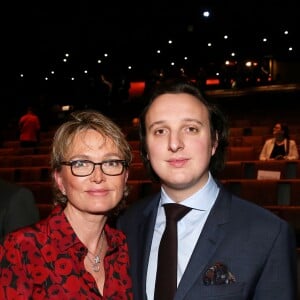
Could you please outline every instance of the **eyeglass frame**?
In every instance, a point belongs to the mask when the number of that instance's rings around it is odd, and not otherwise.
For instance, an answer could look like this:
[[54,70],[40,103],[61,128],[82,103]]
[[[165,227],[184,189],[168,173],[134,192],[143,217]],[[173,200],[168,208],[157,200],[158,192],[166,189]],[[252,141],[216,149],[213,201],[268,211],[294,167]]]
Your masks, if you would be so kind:
[[[82,159],[84,160],[79,159],[78,160],[64,161],[60,162],[61,166],[62,165],[70,166],[72,175],[78,177],[85,177],[89,176],[94,172],[96,164],[97,165],[99,165],[102,173],[108,176],[118,176],[124,173],[125,168],[128,168],[128,163],[126,160],[116,159],[106,160],[101,162],[97,162],[97,163],[90,160]],[[79,175],[75,174],[73,170],[73,166],[79,162],[91,163],[93,166],[92,170],[89,174],[85,175]],[[109,162],[116,162],[121,163],[122,167],[122,169],[120,173],[111,175],[112,174],[107,174],[107,173],[103,171],[103,164],[107,163],[111,163]]]

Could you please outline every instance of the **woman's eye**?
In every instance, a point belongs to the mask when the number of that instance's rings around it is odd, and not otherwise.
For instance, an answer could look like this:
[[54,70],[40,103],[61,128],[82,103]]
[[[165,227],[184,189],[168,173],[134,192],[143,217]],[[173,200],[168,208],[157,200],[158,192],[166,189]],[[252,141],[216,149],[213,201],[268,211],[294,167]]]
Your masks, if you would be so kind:
[[115,161],[108,161],[104,163],[105,165],[109,167],[113,167],[117,166],[119,162]]
[[83,161],[75,161],[73,165],[75,168],[76,166],[76,168],[85,166],[85,162]]

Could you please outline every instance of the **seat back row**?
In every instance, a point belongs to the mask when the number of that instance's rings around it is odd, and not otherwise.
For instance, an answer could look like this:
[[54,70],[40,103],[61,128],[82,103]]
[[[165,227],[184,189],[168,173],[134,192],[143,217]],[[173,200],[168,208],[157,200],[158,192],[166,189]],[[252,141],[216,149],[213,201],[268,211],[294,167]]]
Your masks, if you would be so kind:
[[[18,140],[7,140],[9,141],[4,141],[2,145],[5,148],[20,148],[20,141]],[[38,143],[38,147],[43,147],[45,146],[49,148],[51,146],[52,142],[52,138],[49,138],[41,140]]]
[[300,160],[275,160],[269,161],[251,160],[247,161],[230,161],[226,162],[224,169],[215,176],[219,179],[254,179],[258,178],[258,173],[260,170],[267,171],[271,171],[280,172],[280,179],[300,179]]
[[267,179],[263,180],[249,179],[242,179],[236,180],[233,179],[229,180],[221,180],[225,187],[234,194],[240,197],[262,206],[277,205],[291,205],[300,206],[300,179],[292,179],[286,180],[282,179],[278,180]]
[[49,166],[50,162],[50,155],[48,154],[31,154],[27,155],[13,155],[1,156],[0,159],[0,168],[3,167],[25,167],[46,166],[44,167]]
[[49,154],[50,152],[50,147],[48,146],[38,146],[36,147],[23,147],[25,148],[19,147],[14,147],[0,148],[0,155],[25,155],[44,154]]
[[39,167],[6,167],[0,168],[0,178],[12,182],[21,182],[46,181],[50,181],[51,177],[50,176],[50,167],[43,167],[37,166]]
[[[10,167],[41,166],[49,166],[50,164],[50,155],[49,153],[43,154],[33,154],[21,155],[17,155],[12,152],[13,153],[3,155],[2,156],[0,152],[0,168],[3,167]],[[142,160],[140,156],[139,151],[134,150],[133,152],[132,150],[133,159],[132,164],[138,163],[142,163]]]

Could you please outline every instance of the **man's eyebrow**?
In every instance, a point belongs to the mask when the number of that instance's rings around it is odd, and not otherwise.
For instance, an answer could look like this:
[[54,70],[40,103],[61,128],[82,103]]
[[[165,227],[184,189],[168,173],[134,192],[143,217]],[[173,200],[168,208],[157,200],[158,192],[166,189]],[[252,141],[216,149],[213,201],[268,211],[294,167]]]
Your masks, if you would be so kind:
[[165,120],[158,120],[160,121],[156,121],[149,125],[148,129],[150,129],[156,125],[159,125],[165,123]]
[[186,121],[198,123],[198,124],[202,125],[205,123],[197,119],[193,118],[186,118],[182,120],[185,121]]
[[[198,125],[202,125],[205,123],[199,120],[194,118],[185,118],[181,120],[184,122],[194,122],[200,124]],[[155,126],[158,125],[160,125],[166,122],[165,120],[158,120],[160,121],[156,121],[149,125],[148,129],[150,129]]]

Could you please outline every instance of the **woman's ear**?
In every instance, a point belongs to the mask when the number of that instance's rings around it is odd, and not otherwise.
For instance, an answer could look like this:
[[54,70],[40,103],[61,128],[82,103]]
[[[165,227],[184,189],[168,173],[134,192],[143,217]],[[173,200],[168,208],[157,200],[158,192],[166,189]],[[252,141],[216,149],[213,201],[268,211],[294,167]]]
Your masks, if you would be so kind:
[[53,176],[57,186],[63,195],[66,195],[66,191],[64,186],[63,183],[62,177],[60,172],[56,171],[55,170]]

